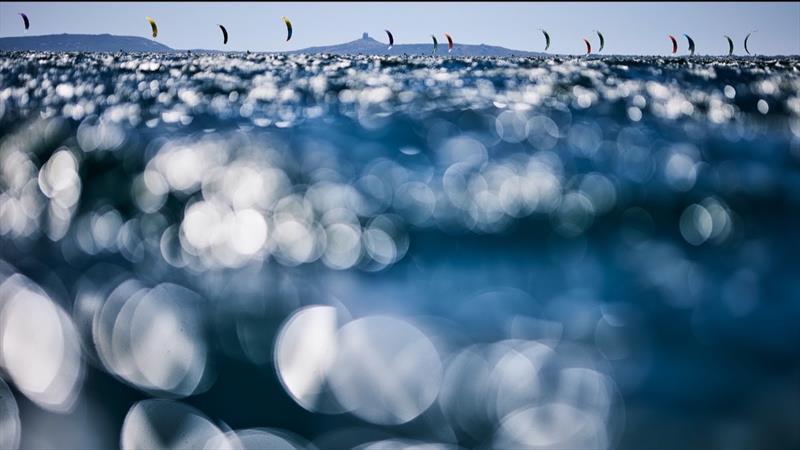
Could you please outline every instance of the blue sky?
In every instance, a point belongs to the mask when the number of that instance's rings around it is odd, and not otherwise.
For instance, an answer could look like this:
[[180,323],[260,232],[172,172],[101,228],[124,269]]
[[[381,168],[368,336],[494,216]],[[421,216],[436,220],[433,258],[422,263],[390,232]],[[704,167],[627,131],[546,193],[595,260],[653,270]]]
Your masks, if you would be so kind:
[[[317,3],[155,2],[100,3],[78,2],[50,3],[0,2],[0,37],[25,35],[18,12],[26,12],[32,21],[28,35],[63,33],[115,34],[149,37],[150,29],[144,16],[153,16],[159,25],[158,41],[175,48],[196,48],[265,51],[293,50],[310,46],[340,43],[356,39],[364,32],[385,41],[384,28],[391,29],[398,43],[428,43],[432,33],[439,36],[448,31],[459,42],[475,44],[485,43],[523,50],[542,50],[545,42],[538,28],[546,28],[553,37],[550,52],[576,54],[584,52],[583,37],[598,41],[591,30],[600,29],[606,37],[606,53],[629,54],[666,54],[672,49],[667,34],[679,36],[686,32],[697,42],[697,54],[721,54],[727,52],[726,33],[734,39],[737,53],[743,53],[742,42],[748,31],[758,30],[750,40],[751,50],[763,54],[800,54],[800,2],[774,3],[746,2],[714,3],[614,3],[523,3],[481,2],[447,3],[428,2],[406,3],[379,2],[369,3],[345,2]],[[285,28],[280,18],[285,15],[293,21],[294,35],[290,42],[285,42]],[[228,45],[223,46],[218,23],[225,25],[231,35]],[[687,44],[681,39],[682,53]]]

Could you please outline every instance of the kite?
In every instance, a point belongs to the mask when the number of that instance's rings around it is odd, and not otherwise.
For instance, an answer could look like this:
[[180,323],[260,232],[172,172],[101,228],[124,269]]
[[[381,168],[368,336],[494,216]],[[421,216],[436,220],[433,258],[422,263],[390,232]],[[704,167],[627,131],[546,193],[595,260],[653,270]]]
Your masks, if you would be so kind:
[[726,35],[724,36],[727,40],[729,45],[729,51],[728,56],[730,56],[733,54],[734,46],[733,40],[728,36]]
[[146,20],[150,23],[152,30],[152,38],[156,38],[158,33],[158,29],[155,20],[150,17],[146,17]]
[[448,53],[452,52],[453,46],[453,40],[451,36],[447,33],[444,33],[445,36],[448,42]]
[[388,35],[389,41],[389,46],[387,50],[389,50],[393,47],[394,41],[393,35],[392,34],[389,30],[385,30],[386,34]]
[[586,55],[591,54],[591,46],[590,42],[586,39],[584,37],[583,41],[585,42],[587,50],[587,51]]
[[600,41],[600,46],[597,51],[597,52],[601,52],[603,50],[604,46],[604,38],[602,34],[599,31],[595,30],[595,32],[598,36]]
[[285,24],[287,28],[287,36],[286,40],[287,42],[291,39],[292,35],[292,24],[290,20],[285,16],[283,16],[282,19]]
[[672,54],[674,54],[677,52],[678,48],[678,44],[677,40],[674,36],[670,35],[669,36],[669,37],[672,42],[673,47],[672,50]]
[[549,48],[551,41],[550,36],[548,32],[542,29],[540,29],[544,35],[544,36],[546,40],[546,45],[544,49],[544,51],[547,51]]
[[30,22],[26,14],[23,13],[19,13],[23,20],[25,30],[27,31],[28,30],[30,26]]
[[748,33],[744,41],[744,48],[748,55],[752,54],[751,53],[749,50],[747,45],[748,43],[749,38],[755,31]]
[[695,52],[695,44],[692,38],[686,34],[683,35],[687,38],[687,39],[689,46],[690,55],[692,55],[693,56]]
[[226,29],[223,25],[219,24],[218,25],[221,30],[223,34],[223,43],[224,45],[227,44],[228,40],[228,33]]

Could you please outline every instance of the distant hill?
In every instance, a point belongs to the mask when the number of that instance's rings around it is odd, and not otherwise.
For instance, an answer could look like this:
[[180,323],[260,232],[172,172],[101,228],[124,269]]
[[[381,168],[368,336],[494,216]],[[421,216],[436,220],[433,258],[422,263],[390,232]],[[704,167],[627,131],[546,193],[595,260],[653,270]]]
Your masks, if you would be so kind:
[[10,37],[0,38],[0,51],[38,51],[71,52],[75,51],[96,52],[116,52],[120,50],[131,52],[173,52],[172,48],[148,38],[132,36],[119,36],[107,34],[94,35],[82,34],[55,34],[49,35]]
[[[299,53],[310,54],[319,53],[342,54],[373,54],[378,55],[431,54],[433,47],[433,43],[417,44],[397,44],[387,51],[388,44],[369,37],[367,33],[363,33],[362,38],[346,43],[328,46],[311,47],[294,51],[287,53]],[[545,56],[545,53],[508,49],[503,47],[481,44],[479,45],[456,43],[450,55],[458,56]],[[440,37],[437,55],[448,55],[446,38]]]

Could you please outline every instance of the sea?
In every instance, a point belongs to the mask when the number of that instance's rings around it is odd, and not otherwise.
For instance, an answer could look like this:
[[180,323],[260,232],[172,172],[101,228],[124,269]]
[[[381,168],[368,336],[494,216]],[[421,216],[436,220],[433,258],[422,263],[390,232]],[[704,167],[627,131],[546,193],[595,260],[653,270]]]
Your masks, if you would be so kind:
[[800,63],[800,57],[613,56],[491,57],[162,53],[84,53],[0,52],[0,447],[40,449],[174,448],[205,449],[800,449]]

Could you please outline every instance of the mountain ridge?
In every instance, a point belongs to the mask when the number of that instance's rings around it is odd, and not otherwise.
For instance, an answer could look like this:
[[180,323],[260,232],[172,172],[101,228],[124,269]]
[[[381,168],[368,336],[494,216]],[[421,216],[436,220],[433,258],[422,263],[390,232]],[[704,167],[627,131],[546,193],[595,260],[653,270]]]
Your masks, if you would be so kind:
[[59,34],[7,37],[0,38],[0,51],[42,51],[65,52],[79,51],[88,52],[115,52],[120,50],[134,52],[174,52],[175,50],[161,43],[154,40],[136,36],[125,36],[106,34],[71,34],[63,33]]
[[[387,43],[380,42],[370,37],[367,33],[363,33],[361,38],[349,42],[325,46],[317,46],[286,52],[295,54],[302,53],[311,54],[318,53],[341,54],[364,54],[387,55],[418,54],[433,54],[433,43],[420,43],[396,44],[390,50]],[[466,44],[456,43],[452,51],[448,53],[446,41],[439,43],[436,54],[441,55],[464,56],[544,56],[546,53],[510,49],[503,47],[484,44]]]

